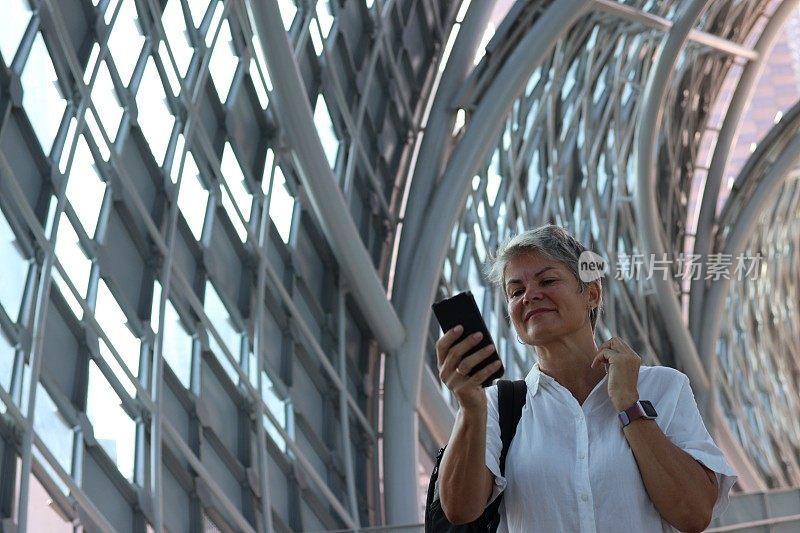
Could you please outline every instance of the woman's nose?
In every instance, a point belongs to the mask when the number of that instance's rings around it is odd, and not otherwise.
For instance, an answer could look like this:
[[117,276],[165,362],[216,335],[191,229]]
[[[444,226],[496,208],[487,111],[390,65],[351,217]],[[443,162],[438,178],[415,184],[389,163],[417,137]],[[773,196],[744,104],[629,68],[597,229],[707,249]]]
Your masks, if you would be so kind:
[[525,289],[523,296],[523,303],[530,302],[536,299],[541,299],[541,290],[534,285]]

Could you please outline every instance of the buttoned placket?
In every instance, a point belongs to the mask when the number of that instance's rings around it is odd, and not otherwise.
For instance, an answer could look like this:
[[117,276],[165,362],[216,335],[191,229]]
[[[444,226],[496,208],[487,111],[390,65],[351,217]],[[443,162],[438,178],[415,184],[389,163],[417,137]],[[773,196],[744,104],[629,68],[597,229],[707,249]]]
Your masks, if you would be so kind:
[[[592,491],[590,483],[588,453],[588,430],[586,418],[583,408],[569,391],[552,378],[547,380],[550,385],[557,389],[563,398],[565,404],[572,414],[575,425],[576,470],[575,485],[577,491],[580,531],[585,533],[596,532],[596,524]],[[586,400],[583,407],[588,407]]]

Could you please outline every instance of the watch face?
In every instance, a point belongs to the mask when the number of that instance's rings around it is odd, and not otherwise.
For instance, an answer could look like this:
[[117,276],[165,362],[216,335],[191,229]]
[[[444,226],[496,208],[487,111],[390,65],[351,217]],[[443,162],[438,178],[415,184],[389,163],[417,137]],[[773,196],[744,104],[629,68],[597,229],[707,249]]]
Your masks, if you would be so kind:
[[657,413],[654,407],[650,401],[645,400],[641,400],[640,403],[646,415],[650,417],[656,417]]

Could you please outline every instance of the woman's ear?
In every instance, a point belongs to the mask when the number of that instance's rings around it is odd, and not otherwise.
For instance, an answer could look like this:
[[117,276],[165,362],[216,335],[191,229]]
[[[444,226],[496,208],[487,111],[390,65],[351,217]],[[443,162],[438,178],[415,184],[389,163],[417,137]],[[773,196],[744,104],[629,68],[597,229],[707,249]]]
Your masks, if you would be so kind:
[[599,280],[595,280],[589,283],[589,292],[590,302],[593,308],[598,308],[602,306],[602,285]]

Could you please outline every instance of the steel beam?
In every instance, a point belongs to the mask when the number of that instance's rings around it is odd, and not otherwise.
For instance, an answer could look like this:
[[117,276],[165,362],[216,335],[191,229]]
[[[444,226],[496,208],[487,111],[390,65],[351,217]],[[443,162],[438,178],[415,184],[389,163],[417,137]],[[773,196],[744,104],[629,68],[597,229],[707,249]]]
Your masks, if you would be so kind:
[[[710,2],[710,0],[688,2],[679,15],[660,49],[649,76],[642,98],[642,107],[637,123],[637,142],[634,154],[636,166],[638,188],[635,195],[635,205],[642,251],[645,255],[654,254],[658,257],[667,252],[659,222],[659,210],[656,197],[656,145],[663,114],[663,103],[670,85],[670,80],[679,56],[684,49],[690,30]],[[677,361],[681,362],[692,383],[693,390],[707,400],[712,386],[701,363],[695,346],[684,323],[672,281],[654,275],[652,280],[665,324]],[[710,420],[707,408],[699,401],[705,420]]]
[[[516,98],[521,94],[534,71],[551,51],[554,44],[591,6],[591,1],[563,0],[548,7],[531,30],[521,39],[478,105],[460,141],[453,152],[443,176],[426,211],[425,231],[406,246],[415,253],[404,272],[398,272],[401,289],[399,293],[405,296],[400,304],[400,314],[409,332],[397,356],[387,366],[385,413],[385,478],[392,481],[386,485],[387,522],[393,525],[419,521],[417,499],[410,497],[417,492],[417,412],[423,361],[421,355],[425,348],[425,339],[431,316],[430,306],[439,280],[450,234],[463,207],[471,181],[499,134],[503,123]],[[460,49],[457,42],[453,50]]]
[[[798,0],[785,0],[778,7],[763,30],[754,48],[759,58],[747,64],[739,79],[717,138],[714,151],[707,175],[701,206],[699,212],[693,253],[703,257],[711,251],[716,210],[721,182],[741,126],[741,120],[751,101],[771,51],[782,31],[798,4]],[[692,280],[691,286],[689,323],[693,338],[699,342],[703,328],[703,301],[706,295],[705,281],[701,279]],[[707,353],[700,350],[700,357],[707,370],[710,360]]]
[[[729,229],[722,253],[735,255],[743,252],[762,215],[775,200],[780,188],[800,162],[800,133],[796,133],[791,141],[774,162],[765,176],[760,181],[752,194],[747,200],[747,204],[739,213],[734,224]],[[718,337],[726,298],[731,279],[721,278],[711,285],[703,308],[704,326],[700,342],[700,350],[713,352],[715,343]]]
[[249,3],[273,85],[274,112],[278,115],[292,149],[293,156],[313,210],[320,222],[321,228],[364,316],[383,350],[389,352],[396,350],[404,340],[405,330],[387,296],[350,214],[334,175],[328,164],[315,126],[309,101],[288,37],[282,25],[280,11],[276,0]]
[[[673,27],[673,21],[628,5],[612,0],[593,0],[598,9],[616,15],[621,18],[642,24],[648,27],[667,32],[671,32]],[[760,51],[745,47],[740,44],[709,33],[690,28],[687,40],[705,45],[713,49],[751,61],[758,59],[760,55]]]

